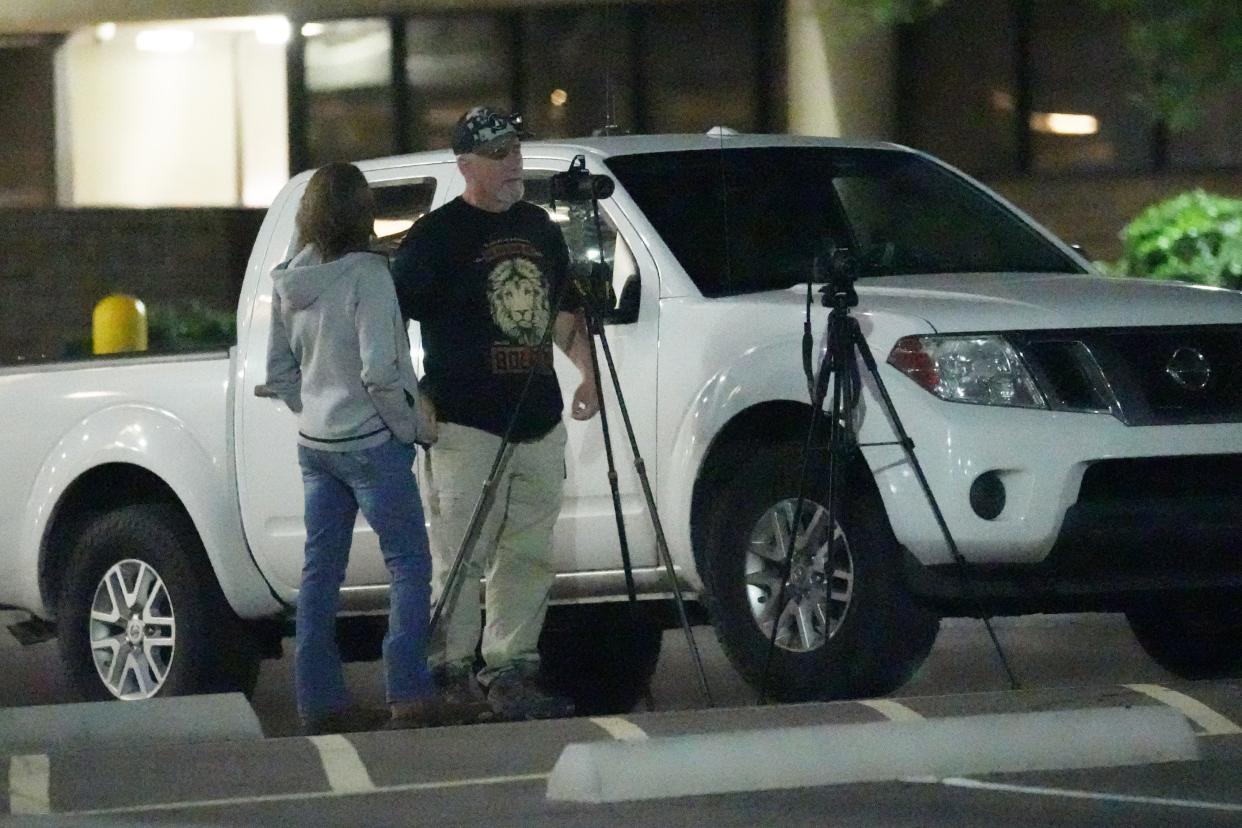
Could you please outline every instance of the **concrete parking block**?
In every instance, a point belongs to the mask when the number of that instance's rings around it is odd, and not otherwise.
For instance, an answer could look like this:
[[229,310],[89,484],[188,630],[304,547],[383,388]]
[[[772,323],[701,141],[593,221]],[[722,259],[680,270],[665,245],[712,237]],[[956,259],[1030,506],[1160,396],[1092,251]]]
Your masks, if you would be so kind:
[[974,774],[1117,766],[1198,759],[1197,742],[1184,716],[1164,707],[1139,707],[986,715],[919,721],[915,720],[715,733],[624,742],[595,742],[567,745],[548,780],[547,797],[553,801],[597,803],[892,780],[913,777],[939,778]]
[[0,709],[0,756],[7,756],[88,749],[94,747],[148,747],[159,744],[250,739],[261,739],[263,734],[258,719],[246,698],[240,693],[158,698],[135,702],[111,701]]

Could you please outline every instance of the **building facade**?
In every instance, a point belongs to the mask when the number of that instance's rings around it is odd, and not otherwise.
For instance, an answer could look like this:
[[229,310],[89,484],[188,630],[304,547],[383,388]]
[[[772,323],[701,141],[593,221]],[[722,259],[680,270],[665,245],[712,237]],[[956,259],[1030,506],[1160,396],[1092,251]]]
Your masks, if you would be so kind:
[[[9,216],[0,272],[0,300],[41,295],[40,274],[64,271],[64,249],[37,229],[54,223],[79,229],[92,251],[124,250],[133,260],[90,277],[99,290],[127,288],[125,272],[144,271],[143,291],[195,297],[224,306],[232,288],[191,289],[166,250],[134,247],[124,227],[126,207],[181,210],[178,233],[202,236],[189,246],[204,261],[225,261],[247,231],[290,174],[333,160],[369,158],[447,145],[451,125],[465,108],[480,101],[521,112],[536,136],[559,139],[598,132],[700,132],[719,125],[745,132],[785,132],[894,140],[930,151],[987,182],[1099,259],[1116,258],[1118,229],[1147,203],[1192,185],[1242,195],[1242,133],[1231,120],[1242,107],[1242,92],[1224,90],[1193,128],[1172,133],[1133,104],[1133,72],[1125,49],[1123,21],[1082,0],[951,0],[939,14],[914,25],[884,28],[851,12],[835,0],[307,0],[286,6],[269,0],[129,0],[5,0],[0,14],[0,217]],[[216,278],[232,286],[238,273]]]

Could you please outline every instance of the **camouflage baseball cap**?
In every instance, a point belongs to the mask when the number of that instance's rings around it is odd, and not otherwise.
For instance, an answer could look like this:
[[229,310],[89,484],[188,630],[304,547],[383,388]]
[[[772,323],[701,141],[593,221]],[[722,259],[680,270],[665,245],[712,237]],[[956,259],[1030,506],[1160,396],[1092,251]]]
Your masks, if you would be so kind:
[[454,154],[459,155],[473,152],[479,147],[507,137],[525,138],[529,135],[523,128],[521,116],[511,114],[484,106],[479,106],[471,109],[460,117],[453,129],[451,143]]

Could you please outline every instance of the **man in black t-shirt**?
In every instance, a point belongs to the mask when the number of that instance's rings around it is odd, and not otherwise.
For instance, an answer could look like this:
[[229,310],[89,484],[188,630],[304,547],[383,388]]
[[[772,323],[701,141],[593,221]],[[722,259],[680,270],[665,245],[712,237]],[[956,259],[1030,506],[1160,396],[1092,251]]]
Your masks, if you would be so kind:
[[[461,543],[494,458],[507,432],[512,441],[490,506],[452,594],[440,596],[446,610],[428,658],[445,694],[464,702],[479,695],[473,664],[479,637],[479,578],[486,574],[486,623],[482,637],[483,670],[477,675],[495,712],[506,719],[569,715],[573,705],[549,691],[539,675],[537,645],[553,580],[552,531],[560,509],[565,475],[563,403],[552,359],[552,341],[568,355],[583,377],[570,405],[574,419],[593,418],[599,406],[581,301],[568,275],[568,254],[563,235],[543,209],[525,201],[519,122],[509,115],[479,106],[464,114],[453,131],[453,149],[466,185],[463,195],[427,215],[413,227],[394,256],[393,273],[403,315],[419,321],[424,352],[424,388],[438,411],[439,439],[424,460],[422,489],[431,521],[436,588],[443,592],[445,576]],[[544,334],[551,323],[551,343]]]

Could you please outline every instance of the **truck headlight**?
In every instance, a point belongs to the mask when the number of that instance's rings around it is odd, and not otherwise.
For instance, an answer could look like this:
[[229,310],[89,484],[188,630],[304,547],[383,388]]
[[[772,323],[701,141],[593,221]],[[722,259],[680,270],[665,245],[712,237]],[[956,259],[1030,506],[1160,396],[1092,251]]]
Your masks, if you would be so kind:
[[976,404],[1036,408],[1048,408],[1046,399],[1016,351],[1004,337],[997,335],[939,336],[907,336],[897,341],[889,354],[887,362],[926,390],[947,401]]

